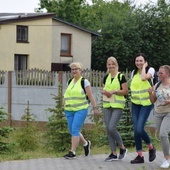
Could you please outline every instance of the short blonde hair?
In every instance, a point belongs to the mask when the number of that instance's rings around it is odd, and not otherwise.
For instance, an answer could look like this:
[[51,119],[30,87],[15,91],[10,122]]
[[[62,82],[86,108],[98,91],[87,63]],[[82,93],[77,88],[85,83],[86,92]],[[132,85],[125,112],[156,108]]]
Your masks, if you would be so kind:
[[[107,59],[106,67],[109,61],[112,61],[116,66],[118,72],[119,66],[117,60],[115,57],[112,56]],[[109,72],[109,70],[106,71]]]
[[170,66],[168,65],[163,65],[159,67],[161,68],[159,69],[164,69],[169,75],[170,78]]
[[74,62],[69,65],[70,68],[75,67],[79,68],[82,72],[83,70],[83,65],[79,62]]

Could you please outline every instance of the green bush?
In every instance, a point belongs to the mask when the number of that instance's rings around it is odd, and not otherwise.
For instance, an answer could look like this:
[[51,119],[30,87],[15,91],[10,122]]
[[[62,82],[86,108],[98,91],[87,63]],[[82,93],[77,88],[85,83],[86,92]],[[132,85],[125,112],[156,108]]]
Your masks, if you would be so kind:
[[22,116],[21,120],[25,121],[25,123],[24,127],[19,128],[16,130],[16,134],[15,139],[16,144],[21,151],[33,151],[37,149],[38,147],[38,140],[39,138],[37,134],[38,130],[37,125],[36,127],[35,119],[33,115],[31,115],[29,107],[29,103],[28,101],[28,106],[26,110],[26,114]]
[[49,117],[49,122],[48,120],[47,127],[48,129],[46,134],[47,142],[46,147],[49,148],[54,149],[52,150],[56,152],[60,151],[64,151],[69,148],[70,148],[70,142],[71,140],[67,125],[67,121],[65,116],[64,113],[64,109],[62,92],[61,85],[59,85],[59,92],[58,96],[56,96],[54,95],[53,99],[55,100],[56,104],[55,108],[51,108],[47,109],[52,113],[52,116]]
[[[9,133],[13,130],[13,128],[5,126],[2,126],[0,129],[0,154],[3,154],[11,151],[11,146],[14,144],[7,142],[6,138],[7,139],[9,137]],[[3,107],[0,107],[0,123],[6,121],[8,116],[8,114],[4,111]]]

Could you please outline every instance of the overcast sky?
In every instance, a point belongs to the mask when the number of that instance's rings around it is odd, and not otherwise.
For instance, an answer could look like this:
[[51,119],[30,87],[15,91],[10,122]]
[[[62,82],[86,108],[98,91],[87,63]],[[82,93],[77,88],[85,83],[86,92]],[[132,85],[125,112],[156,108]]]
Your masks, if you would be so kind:
[[[0,13],[5,12],[9,13],[12,12],[28,12],[26,13],[31,12],[35,12],[35,8],[38,8],[39,7],[38,3],[39,5],[39,0],[0,0]],[[142,4],[144,4],[148,2],[157,2],[157,0],[133,0],[135,1],[137,5]],[[122,1],[124,0],[119,0]]]

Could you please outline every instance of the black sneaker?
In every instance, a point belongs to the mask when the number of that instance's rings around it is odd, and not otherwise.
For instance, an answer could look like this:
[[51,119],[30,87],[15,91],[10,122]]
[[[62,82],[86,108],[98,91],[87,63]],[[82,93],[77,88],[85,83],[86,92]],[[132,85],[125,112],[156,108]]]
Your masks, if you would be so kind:
[[116,154],[115,156],[112,152],[105,160],[105,161],[110,162],[111,161],[118,160],[118,158]]
[[68,154],[64,155],[64,158],[68,159],[72,159],[76,158],[76,155],[72,153],[74,152],[70,151]]
[[149,150],[149,161],[152,162],[156,157],[156,150],[153,146],[153,149]]
[[133,164],[144,163],[144,157],[142,157],[138,155],[133,161],[132,159],[130,163]]
[[124,159],[122,158],[126,157],[127,152],[128,150],[126,148],[122,149],[120,148],[119,160],[120,159]]
[[85,156],[88,156],[90,154],[90,150],[91,142],[89,141],[86,142],[88,143],[87,146],[84,146],[84,150]]

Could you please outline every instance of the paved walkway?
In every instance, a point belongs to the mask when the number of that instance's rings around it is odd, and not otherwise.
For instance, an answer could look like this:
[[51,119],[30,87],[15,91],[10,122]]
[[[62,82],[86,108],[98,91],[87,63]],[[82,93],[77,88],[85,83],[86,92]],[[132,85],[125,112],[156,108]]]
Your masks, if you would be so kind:
[[159,166],[162,162],[163,158],[163,156],[162,152],[158,151],[157,150],[157,155],[156,159],[152,162],[150,163],[148,160],[148,152],[144,152],[145,163],[141,164],[133,164],[135,165],[130,164],[130,160],[134,159],[136,157],[136,153],[127,153],[127,156],[122,160],[109,162],[105,162],[104,159],[109,155],[103,154],[97,155],[93,155],[86,157],[82,155],[79,156],[78,155],[76,159],[72,160],[68,160],[62,157],[60,158],[43,158],[39,159],[21,160],[12,161],[0,162],[0,170],[160,170]]

